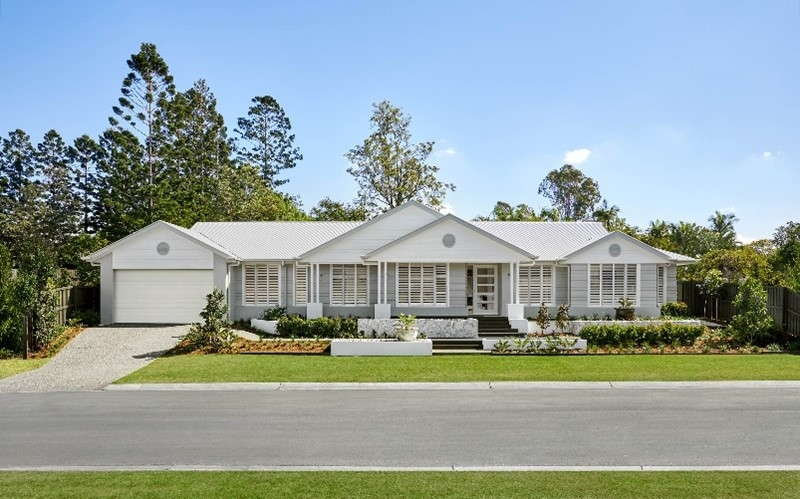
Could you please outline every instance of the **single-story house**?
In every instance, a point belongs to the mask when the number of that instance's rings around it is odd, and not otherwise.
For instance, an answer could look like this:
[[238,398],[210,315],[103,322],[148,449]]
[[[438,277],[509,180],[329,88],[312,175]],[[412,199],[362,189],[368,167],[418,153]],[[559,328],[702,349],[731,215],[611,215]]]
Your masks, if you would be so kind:
[[413,200],[365,222],[338,221],[198,222],[189,230],[160,220],[84,258],[101,268],[101,323],[186,323],[198,320],[207,294],[217,287],[226,293],[231,320],[257,318],[266,308],[281,307],[310,318],[322,316],[349,316],[387,318],[403,313],[426,317],[502,316],[517,320],[534,315],[543,302],[555,312],[560,304],[569,304],[572,316],[612,315],[621,298],[630,298],[640,316],[658,316],[661,304],[676,299],[676,267],[694,262],[692,258],[655,248],[621,232],[608,232],[599,222],[531,222],[467,221],[451,214],[444,215]]

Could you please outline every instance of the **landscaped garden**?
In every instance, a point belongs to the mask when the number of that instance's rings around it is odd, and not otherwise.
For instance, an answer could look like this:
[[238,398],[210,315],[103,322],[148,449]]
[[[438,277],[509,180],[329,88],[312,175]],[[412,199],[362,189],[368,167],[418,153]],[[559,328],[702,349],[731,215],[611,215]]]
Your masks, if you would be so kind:
[[665,497],[673,498],[688,497],[729,498],[794,497],[800,488],[800,472],[224,472],[72,472],[0,473],[0,497],[119,497],[210,497],[312,497],[317,498],[340,497],[356,498],[363,497],[540,497],[544,498],[583,497],[611,497],[620,498]]

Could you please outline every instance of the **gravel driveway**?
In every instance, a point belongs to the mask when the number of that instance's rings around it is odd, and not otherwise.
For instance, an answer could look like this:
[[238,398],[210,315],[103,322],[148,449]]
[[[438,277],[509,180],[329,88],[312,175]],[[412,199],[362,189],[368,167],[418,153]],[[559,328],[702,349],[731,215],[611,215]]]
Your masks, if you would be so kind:
[[187,331],[188,326],[167,326],[165,327],[105,327],[89,328],[83,331],[46,364],[38,369],[0,380],[0,392],[39,392],[96,390],[146,365],[176,344],[181,336]]

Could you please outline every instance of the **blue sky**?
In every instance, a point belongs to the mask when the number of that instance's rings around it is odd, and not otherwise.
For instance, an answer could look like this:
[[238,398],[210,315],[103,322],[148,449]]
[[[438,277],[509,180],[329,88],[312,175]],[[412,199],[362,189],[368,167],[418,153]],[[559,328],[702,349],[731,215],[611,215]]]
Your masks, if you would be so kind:
[[737,229],[744,240],[769,236],[779,224],[800,218],[800,8],[799,0],[652,2],[509,2],[372,2],[37,2],[0,0],[0,132],[22,127],[37,139],[52,127],[70,139],[82,133],[99,134],[116,101],[127,58],[143,40],[157,44],[181,89],[204,77],[216,95],[230,130],[254,95],[273,94],[291,117],[304,160],[292,173],[286,190],[301,197],[307,209],[324,196],[350,201],[356,192],[343,154],[367,135],[371,103],[387,98],[410,114],[415,140],[436,140],[435,160],[443,178],[458,185],[446,202],[465,218],[488,212],[497,200],[543,206],[536,187],[548,171],[561,165],[570,150],[579,167],[599,182],[603,195],[621,208],[629,222],[644,226],[652,219],[703,221],[716,209],[734,211],[741,220]]

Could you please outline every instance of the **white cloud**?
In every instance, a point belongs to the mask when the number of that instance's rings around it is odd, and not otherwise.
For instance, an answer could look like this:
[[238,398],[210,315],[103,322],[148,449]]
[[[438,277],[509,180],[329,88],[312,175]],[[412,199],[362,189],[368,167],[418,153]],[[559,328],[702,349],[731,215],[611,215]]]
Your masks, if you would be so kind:
[[453,156],[457,154],[457,152],[454,148],[450,147],[436,151],[436,156],[438,157],[442,157]]
[[769,151],[764,151],[762,154],[762,158],[765,159],[770,159],[773,157],[773,153]]
[[581,164],[587,161],[592,152],[589,148],[578,148],[580,149],[570,150],[565,153],[563,159],[563,163],[573,165],[573,166]]

